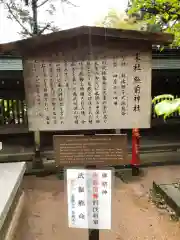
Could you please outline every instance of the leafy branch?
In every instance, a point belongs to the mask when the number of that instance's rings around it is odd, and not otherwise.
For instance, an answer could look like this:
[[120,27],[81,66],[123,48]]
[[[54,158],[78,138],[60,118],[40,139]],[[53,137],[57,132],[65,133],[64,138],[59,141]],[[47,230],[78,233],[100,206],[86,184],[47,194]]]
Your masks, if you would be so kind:
[[157,24],[161,27],[161,31],[171,33],[175,35],[175,39],[173,43],[174,46],[179,46],[180,44],[180,5],[179,0],[131,0],[131,1],[128,12],[130,14],[135,14],[140,13],[140,16],[141,14],[143,20],[147,22],[147,24]]
[[[40,23],[38,16],[39,16],[39,12],[40,8],[46,4],[47,4],[47,7],[45,11],[51,16],[56,12],[56,9],[54,5],[51,0],[44,0],[40,2],[40,0],[9,0],[0,0],[0,4],[3,4],[4,6],[8,11],[8,18],[17,23],[21,28],[20,35],[23,37],[31,37],[34,35],[38,35],[42,34],[46,31],[57,31],[58,27],[54,25],[54,23],[49,21],[44,23]],[[78,7],[72,3],[68,0],[59,0],[63,3],[65,3],[74,7]]]
[[[13,18],[21,27],[26,34],[26,35],[33,36],[33,35],[23,24],[23,20],[21,23],[21,21],[18,16],[17,17],[16,11],[19,11],[16,8],[15,4],[11,1],[9,2],[11,3],[9,3],[5,1],[1,0],[1,4],[2,2],[8,10],[9,13],[8,18],[11,19]],[[25,14],[25,11],[24,12]]]

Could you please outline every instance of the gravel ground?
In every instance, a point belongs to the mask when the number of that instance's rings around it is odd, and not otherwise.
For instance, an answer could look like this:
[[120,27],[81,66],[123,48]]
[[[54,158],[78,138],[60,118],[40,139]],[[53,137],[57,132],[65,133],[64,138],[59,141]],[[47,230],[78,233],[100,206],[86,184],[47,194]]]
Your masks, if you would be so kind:
[[[156,207],[149,199],[149,190],[152,186],[152,181],[157,180],[168,183],[179,181],[180,177],[180,167],[174,166],[170,167],[159,167],[146,169],[145,174],[142,178],[124,183],[116,177],[113,193],[112,218],[112,231],[100,231],[100,240],[137,240],[150,239],[163,240],[179,240],[180,232],[180,223],[171,220],[169,214],[165,211]],[[31,177],[33,176],[24,178],[24,187],[26,195],[26,204],[25,209],[21,218],[18,230],[14,240],[56,240],[63,239],[67,240],[78,239],[88,239],[87,230],[77,229],[69,229],[67,223],[67,206],[65,185],[64,181],[60,180],[55,176],[41,178]]]

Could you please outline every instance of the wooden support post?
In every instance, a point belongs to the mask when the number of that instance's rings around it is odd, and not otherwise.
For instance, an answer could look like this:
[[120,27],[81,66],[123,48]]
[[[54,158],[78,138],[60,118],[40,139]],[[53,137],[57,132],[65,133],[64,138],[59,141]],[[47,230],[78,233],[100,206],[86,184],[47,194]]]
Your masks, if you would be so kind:
[[35,147],[34,145],[35,149],[35,156],[33,160],[33,168],[36,169],[41,169],[43,168],[43,164],[40,154],[40,131],[35,131],[34,134],[34,141]]
[[99,240],[99,229],[88,229],[88,240]]
[[121,129],[116,129],[115,132],[117,134],[121,134]]

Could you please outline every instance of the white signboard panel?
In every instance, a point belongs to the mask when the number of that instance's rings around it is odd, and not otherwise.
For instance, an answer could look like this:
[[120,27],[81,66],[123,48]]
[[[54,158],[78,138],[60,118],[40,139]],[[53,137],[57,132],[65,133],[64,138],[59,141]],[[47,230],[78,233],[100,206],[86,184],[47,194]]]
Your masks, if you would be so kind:
[[26,60],[24,65],[25,75],[25,86],[28,109],[29,130],[67,130],[90,129],[149,128],[151,115],[151,53],[147,51],[129,50],[122,51],[105,49],[96,53],[95,48],[90,56],[77,57],[78,51],[66,56],[61,53],[52,60]]
[[97,170],[75,169],[67,169],[67,183],[68,205],[68,217],[69,227],[73,228],[106,229],[111,229],[111,192],[112,170]]

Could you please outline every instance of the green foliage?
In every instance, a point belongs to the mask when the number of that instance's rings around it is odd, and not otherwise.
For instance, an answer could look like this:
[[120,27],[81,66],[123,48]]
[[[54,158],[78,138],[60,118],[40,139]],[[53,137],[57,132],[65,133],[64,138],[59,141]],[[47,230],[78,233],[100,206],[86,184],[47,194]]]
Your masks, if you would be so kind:
[[99,21],[94,24],[97,26],[113,28],[116,28],[137,30],[143,29],[144,25],[144,22],[142,21],[137,21],[135,17],[128,17],[127,15],[123,14],[122,14],[118,12],[114,9],[110,9],[107,15]]
[[152,105],[153,103],[155,113],[159,116],[163,116],[164,120],[168,117],[173,113],[177,112],[177,110],[180,114],[180,98],[176,98],[176,100],[173,95],[168,94],[164,94],[162,95],[156,96],[152,101]]
[[174,34],[175,38],[174,43],[173,41],[173,46],[179,46],[180,44],[180,4],[179,0],[132,0],[129,9],[128,14],[133,15],[131,14],[139,13],[142,17],[142,19],[146,21],[148,25],[158,25],[162,31]]

